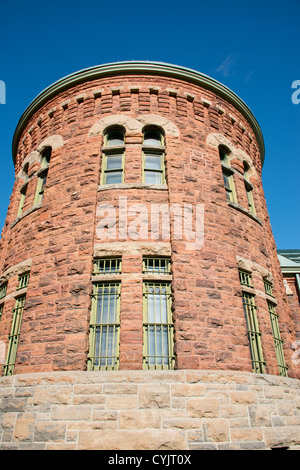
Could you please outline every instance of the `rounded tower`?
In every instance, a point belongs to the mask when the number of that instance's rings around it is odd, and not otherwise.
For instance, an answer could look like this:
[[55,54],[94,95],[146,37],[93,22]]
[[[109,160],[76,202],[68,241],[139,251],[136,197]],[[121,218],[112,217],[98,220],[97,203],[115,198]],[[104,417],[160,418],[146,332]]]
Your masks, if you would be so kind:
[[[203,448],[205,441],[217,446],[220,441],[242,447],[243,438],[232,439],[228,422],[223,417],[218,439],[206,438],[215,434],[203,418],[217,416],[221,401],[220,394],[209,400],[204,383],[223,384],[243,385],[247,389],[263,387],[263,380],[268,380],[279,387],[298,387],[299,372],[292,360],[292,345],[295,340],[295,330],[287,300],[263,191],[261,177],[264,155],[264,143],[260,128],[251,111],[239,97],[222,84],[196,71],[163,63],[149,62],[120,62],[85,69],[61,79],[40,93],[21,116],[13,140],[13,156],[16,177],[1,241],[1,305],[0,336],[2,348],[3,385],[38,384],[33,400],[40,398],[38,389],[55,382],[57,389],[72,386],[72,399],[63,395],[62,402],[51,402],[55,414],[74,405],[76,384],[102,383],[101,402],[118,413],[119,435],[134,427],[130,415],[136,413],[136,427],[141,420],[158,433],[153,449],[160,444],[167,432],[160,427],[154,396],[159,395],[160,410],[168,411],[170,448]],[[206,427],[205,438],[197,440],[191,423],[177,431],[170,423],[175,404],[189,416]],[[52,440],[76,448],[103,448],[103,437],[93,446],[86,434],[92,430],[78,431],[74,440],[59,428],[64,437]],[[269,425],[271,438],[253,439],[267,447],[277,440]],[[145,443],[135,444],[129,433],[125,440],[130,448],[142,448]],[[216,408],[206,413],[196,402],[202,392],[204,406]],[[23,442],[14,429],[10,442],[20,446]],[[107,447],[118,448],[110,429]],[[42,426],[37,417],[31,417],[35,424],[35,437]],[[248,397],[245,406],[260,406]],[[105,393],[105,384],[111,390],[115,399]],[[118,394],[124,394],[122,404],[118,405]]]

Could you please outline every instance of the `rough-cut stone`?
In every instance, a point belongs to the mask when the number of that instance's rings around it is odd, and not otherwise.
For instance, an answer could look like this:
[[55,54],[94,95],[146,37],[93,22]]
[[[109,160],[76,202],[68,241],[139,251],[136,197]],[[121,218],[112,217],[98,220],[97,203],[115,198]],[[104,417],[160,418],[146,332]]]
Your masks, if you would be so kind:
[[[67,378],[64,372],[38,373],[0,379],[0,396],[4,397],[0,417],[0,449],[65,449],[152,450],[239,449],[268,449],[272,447],[299,447],[300,408],[296,398],[299,393],[299,380],[267,376],[235,372],[209,371],[174,371],[169,374],[169,383],[163,383],[167,372],[163,371],[133,371],[128,382],[128,371],[94,372],[69,372]],[[270,387],[272,382],[272,397],[265,399]],[[232,400],[224,399],[222,388]]]

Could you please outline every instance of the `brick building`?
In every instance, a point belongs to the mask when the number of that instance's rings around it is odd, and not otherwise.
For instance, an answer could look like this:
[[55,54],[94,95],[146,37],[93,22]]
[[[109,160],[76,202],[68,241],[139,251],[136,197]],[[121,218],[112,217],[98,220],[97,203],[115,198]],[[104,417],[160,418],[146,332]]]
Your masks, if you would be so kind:
[[95,67],[67,76],[44,90],[28,107],[20,119],[13,140],[13,155],[16,177],[1,241],[1,310],[0,333],[2,351],[3,375],[1,379],[3,419],[1,448],[136,449],[171,449],[296,447],[299,443],[299,404],[295,395],[299,388],[299,365],[293,359],[293,345],[296,340],[295,317],[288,301],[265,202],[261,180],[264,152],[263,138],[257,121],[245,103],[227,87],[198,72],[169,64],[146,62],[126,62]]

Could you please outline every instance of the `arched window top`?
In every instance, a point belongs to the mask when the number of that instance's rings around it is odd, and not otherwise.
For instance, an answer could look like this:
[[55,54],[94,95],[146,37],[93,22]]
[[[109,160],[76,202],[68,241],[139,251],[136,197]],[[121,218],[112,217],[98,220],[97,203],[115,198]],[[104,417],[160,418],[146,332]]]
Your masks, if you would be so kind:
[[42,151],[41,156],[41,168],[44,168],[48,166],[49,165],[52,151],[52,149],[51,147],[47,147]]
[[229,158],[230,150],[226,147],[222,145],[220,145],[219,148],[219,154],[221,162],[226,163],[224,164],[229,164]]
[[124,140],[125,130],[120,126],[115,126],[107,130],[104,137],[104,142],[106,146],[117,146],[124,145]]
[[162,131],[158,128],[154,126],[148,126],[143,130],[144,137],[143,144],[149,146],[163,146],[164,144],[164,137]]

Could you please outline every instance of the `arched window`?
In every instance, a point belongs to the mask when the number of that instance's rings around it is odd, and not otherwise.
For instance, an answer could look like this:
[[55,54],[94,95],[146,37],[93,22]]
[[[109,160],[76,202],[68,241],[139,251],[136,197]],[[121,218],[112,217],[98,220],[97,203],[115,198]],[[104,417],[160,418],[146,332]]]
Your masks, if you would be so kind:
[[124,162],[125,148],[124,141],[125,131],[121,126],[111,128],[105,133],[104,138],[104,145],[102,151],[102,167],[101,184],[116,184],[124,182]]
[[256,214],[253,197],[253,187],[249,180],[249,172],[250,168],[248,163],[244,162],[244,173],[243,175],[246,192],[248,201],[249,209],[251,213]]
[[143,150],[143,182],[149,184],[165,184],[165,175],[164,152],[164,138],[163,134],[160,129],[150,126],[144,129]]
[[24,166],[23,171],[24,175],[25,173],[25,177],[24,182],[20,190],[20,199],[19,206],[18,210],[17,217],[21,217],[25,202],[27,189],[28,185],[28,171],[29,165],[28,163]]
[[222,167],[222,171],[223,175],[224,185],[226,193],[227,200],[231,202],[236,202],[236,196],[233,178],[233,173],[234,173],[230,166],[229,155],[230,151],[225,147],[223,146],[219,146],[219,154]]
[[42,202],[44,195],[44,191],[47,179],[50,161],[51,157],[52,149],[51,147],[46,147],[48,148],[44,149],[41,155],[41,167],[37,174],[38,176],[38,180],[35,197],[34,204],[39,204]]

